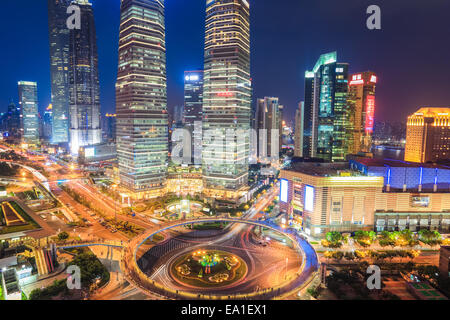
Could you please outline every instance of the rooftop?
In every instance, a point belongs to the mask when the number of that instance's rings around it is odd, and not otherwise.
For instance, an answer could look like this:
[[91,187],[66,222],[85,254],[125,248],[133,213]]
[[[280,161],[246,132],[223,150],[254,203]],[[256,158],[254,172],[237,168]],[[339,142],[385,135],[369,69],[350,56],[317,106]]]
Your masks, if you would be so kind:
[[291,171],[298,172],[310,175],[324,177],[342,177],[357,176],[361,176],[361,174],[351,169],[349,163],[345,162],[339,163],[321,163],[301,162],[296,163],[292,163],[290,168],[287,168],[286,171]]
[[429,163],[422,163],[424,164],[418,163],[408,162],[400,160],[388,159],[378,159],[354,157],[353,160],[366,166],[377,166],[382,167],[386,166],[391,167],[404,167],[419,168],[421,167],[426,168],[430,168],[445,169],[450,170],[450,162],[449,165]]

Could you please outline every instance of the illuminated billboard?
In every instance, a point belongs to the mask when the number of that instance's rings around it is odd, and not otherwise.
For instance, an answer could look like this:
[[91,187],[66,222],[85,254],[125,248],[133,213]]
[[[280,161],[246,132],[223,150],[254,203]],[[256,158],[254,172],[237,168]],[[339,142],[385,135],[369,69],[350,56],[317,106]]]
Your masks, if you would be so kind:
[[314,205],[315,191],[314,187],[310,186],[305,186],[304,201],[304,208],[305,210],[310,212],[314,211]]
[[288,180],[284,179],[281,179],[280,186],[280,201],[284,203],[287,203],[288,201],[288,193],[289,185]]
[[370,94],[367,98],[366,107],[366,115],[365,128],[366,132],[373,132],[374,127],[374,123],[375,103],[375,96],[371,95]]

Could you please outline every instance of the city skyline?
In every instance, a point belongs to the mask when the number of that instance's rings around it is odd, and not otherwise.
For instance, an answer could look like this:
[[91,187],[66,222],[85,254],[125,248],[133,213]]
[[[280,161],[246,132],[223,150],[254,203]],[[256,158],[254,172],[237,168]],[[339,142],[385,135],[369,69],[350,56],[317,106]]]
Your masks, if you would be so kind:
[[[446,12],[447,4],[439,4],[440,10],[431,10],[427,7],[420,11],[416,10],[418,4],[409,2],[402,11],[397,6],[383,4],[383,25],[381,31],[370,31],[365,28],[365,4],[350,3],[348,9],[354,13],[360,12],[360,18],[335,31],[307,36],[300,26],[307,22],[309,17],[300,24],[295,17],[302,17],[306,11],[318,19],[313,23],[318,31],[326,29],[327,23],[345,22],[331,13],[331,9],[342,10],[329,3],[329,9],[317,4],[285,4],[293,14],[289,15],[285,35],[282,26],[276,21],[271,24],[263,23],[263,17],[271,8],[278,17],[282,11],[269,1],[263,3],[251,2],[254,13],[252,17],[252,72],[254,85],[253,108],[258,96],[279,96],[287,109],[287,117],[293,118],[298,102],[303,100],[303,74],[315,61],[316,57],[325,52],[337,51],[342,60],[350,63],[350,73],[366,70],[375,70],[380,78],[377,99],[378,104],[375,119],[405,121],[406,116],[421,106],[446,106],[450,94],[443,89],[450,84],[444,73],[435,71],[444,69],[449,62],[445,59],[445,53],[449,51],[448,44],[431,42],[430,32],[446,34],[445,28],[440,27],[445,20],[435,16],[436,12]],[[168,3],[166,10],[168,23],[168,109],[183,103],[183,71],[197,69],[203,65],[203,33],[204,1],[191,1],[189,5]],[[39,40],[38,49],[27,53],[27,42],[21,44],[16,37],[7,36],[7,42],[18,49],[19,55],[26,57],[35,52],[39,52],[31,61],[40,60],[40,64],[7,65],[1,83],[0,110],[5,111],[11,98],[17,102],[13,84],[20,80],[36,81],[39,86],[39,107],[42,113],[50,102],[50,71],[48,67],[48,45],[47,12],[45,7],[31,3],[22,9],[34,18],[28,22],[34,27],[26,29]],[[117,43],[111,39],[118,39],[119,3],[102,0],[94,0],[99,41],[99,62],[101,89],[102,114],[114,112],[114,82],[117,63]],[[182,12],[184,8],[199,19],[182,30],[177,29],[175,21],[190,21]],[[397,20],[409,15],[417,16],[409,26],[410,31],[405,34]],[[286,50],[264,49],[264,40],[269,37]],[[339,41],[333,39],[333,32],[348,32],[348,38],[356,39],[357,46],[346,38]],[[286,86],[277,81],[277,74],[282,69],[287,81],[293,85]],[[421,43],[427,43],[426,50],[407,40],[418,36]],[[433,85],[425,84],[426,90],[418,90],[423,86],[420,77],[433,79]],[[301,41],[294,46],[288,37],[299,37]],[[182,60],[177,52],[180,45],[184,47]],[[9,51],[0,53],[2,60],[8,59]],[[5,16],[2,23],[16,24]],[[14,4],[7,1],[5,13],[9,7],[13,10]],[[396,37],[401,31],[403,37]],[[393,57],[389,62],[386,57]],[[276,61],[269,64],[265,61]],[[359,54],[363,49],[364,55]]]

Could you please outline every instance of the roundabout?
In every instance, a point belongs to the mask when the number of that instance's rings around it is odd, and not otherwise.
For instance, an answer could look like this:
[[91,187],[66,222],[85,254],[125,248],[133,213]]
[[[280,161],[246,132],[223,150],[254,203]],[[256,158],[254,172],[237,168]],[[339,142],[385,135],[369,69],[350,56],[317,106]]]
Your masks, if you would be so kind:
[[231,285],[239,281],[247,275],[248,267],[244,260],[236,255],[228,252],[216,250],[198,250],[179,256],[169,267],[171,277],[181,285],[188,287],[211,289],[215,289]]
[[[296,293],[312,280],[318,269],[317,255],[307,241],[299,237],[295,231],[290,229],[286,230],[262,221],[215,217],[173,221],[150,230],[131,241],[124,250],[121,263],[121,267],[128,281],[148,295],[168,299],[271,299],[288,297]],[[160,244],[150,247],[143,245],[148,239],[159,233],[183,226],[210,222],[229,222],[230,226],[225,234],[197,242],[193,241],[189,242],[181,236],[169,239]],[[264,248],[254,240],[252,230],[255,226],[281,233],[286,239],[289,246],[277,243]]]

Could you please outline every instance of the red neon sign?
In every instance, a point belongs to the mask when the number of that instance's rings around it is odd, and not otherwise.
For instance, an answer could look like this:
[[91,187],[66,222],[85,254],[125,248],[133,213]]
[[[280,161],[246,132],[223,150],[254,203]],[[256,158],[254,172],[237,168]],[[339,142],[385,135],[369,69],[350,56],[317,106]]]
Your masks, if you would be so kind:
[[217,96],[222,97],[232,97],[233,95],[233,93],[228,91],[224,92],[221,92],[217,93]]
[[352,76],[352,80],[350,81],[350,85],[357,85],[364,84],[364,79],[363,81],[362,76],[361,74],[357,74]]
[[368,132],[372,133],[374,128],[374,123],[375,103],[375,96],[372,95],[367,97],[366,108],[366,115],[365,128],[366,132]]

